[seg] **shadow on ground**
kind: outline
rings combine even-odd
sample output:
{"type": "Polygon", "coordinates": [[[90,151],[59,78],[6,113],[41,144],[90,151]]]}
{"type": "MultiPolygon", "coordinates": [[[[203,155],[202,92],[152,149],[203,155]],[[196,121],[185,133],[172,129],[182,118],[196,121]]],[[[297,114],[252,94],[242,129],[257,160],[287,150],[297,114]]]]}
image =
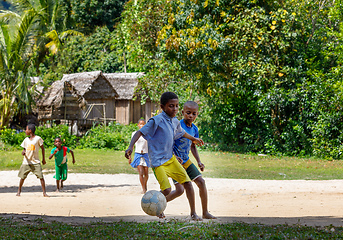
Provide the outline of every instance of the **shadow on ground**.
{"type": "MultiPolygon", "coordinates": [[[[41,221],[46,223],[57,222],[61,222],[75,225],[79,225],[93,223],[110,223],[122,221],[127,222],[143,222],[141,223],[156,221],[162,222],[175,221],[175,220],[180,221],[192,222],[189,217],[179,216],[169,216],[167,215],[165,219],[159,219],[156,217],[145,215],[118,216],[98,217],[80,217],[72,216],[68,217],[39,215],[23,214],[17,214],[1,213],[0,218],[5,218],[29,224],[35,221],[41,221]]],[[[313,226],[318,226],[322,227],[327,226],[343,227],[343,219],[329,216],[307,216],[305,217],[278,218],[262,217],[218,217],[218,219],[212,220],[205,220],[202,222],[210,222],[224,224],[237,222],[241,222],[251,224],[276,225],[289,225],[313,226]]]]}
{"type": "MultiPolygon", "coordinates": [[[[118,188],[122,187],[133,186],[134,185],[129,184],[109,185],[99,184],[97,185],[66,185],[63,191],[67,193],[80,192],[87,189],[98,188],[118,188]]],[[[41,185],[37,182],[37,186],[25,186],[25,182],[22,188],[22,192],[42,192],[42,190],[41,185]]],[[[18,186],[12,186],[8,187],[4,186],[6,187],[0,187],[0,193],[16,193],[18,190],[18,186]]],[[[55,185],[48,185],[47,187],[46,185],[46,190],[49,194],[49,192],[53,192],[57,189],[55,185]]],[[[19,186],[19,182],[18,180],[18,184],[19,186]]]]}

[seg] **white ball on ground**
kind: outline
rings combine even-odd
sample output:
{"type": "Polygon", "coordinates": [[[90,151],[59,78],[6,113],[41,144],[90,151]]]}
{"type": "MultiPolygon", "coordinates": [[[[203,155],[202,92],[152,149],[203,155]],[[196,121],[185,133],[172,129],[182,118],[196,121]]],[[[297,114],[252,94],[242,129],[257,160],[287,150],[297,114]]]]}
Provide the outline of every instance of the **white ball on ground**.
{"type": "Polygon", "coordinates": [[[149,215],[153,216],[157,216],[161,214],[165,209],[167,205],[167,202],[165,197],[161,192],[154,190],[149,190],[151,191],[147,191],[143,196],[141,202],[141,206],[144,212],[149,215]]]}

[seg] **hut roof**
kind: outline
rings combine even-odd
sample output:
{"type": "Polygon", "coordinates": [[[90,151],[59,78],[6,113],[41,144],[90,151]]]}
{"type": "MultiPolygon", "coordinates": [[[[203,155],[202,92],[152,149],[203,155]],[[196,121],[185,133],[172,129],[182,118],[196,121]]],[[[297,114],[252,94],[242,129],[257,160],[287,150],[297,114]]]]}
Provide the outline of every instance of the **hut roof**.
{"type": "Polygon", "coordinates": [[[132,100],[135,95],[135,89],[138,84],[138,78],[144,75],[144,73],[104,73],[103,75],[107,78],[112,85],[114,89],[115,89],[119,96],[115,99],[128,100],[132,100]]]}
{"type": "MultiPolygon", "coordinates": [[[[62,79],[53,83],[49,89],[45,92],[43,97],[37,102],[38,105],[43,106],[52,106],[50,105],[60,106],[61,105],[64,93],[64,85],[66,84],[69,88],[70,91],[73,96],[78,98],[81,101],[86,93],[90,91],[94,82],[101,76],[106,82],[108,80],[101,71],[94,71],[92,72],[86,72],[70,74],[64,74],[62,79]]],[[[118,96],[116,91],[113,87],[114,97],[118,96]]],[[[110,81],[109,85],[113,86],[110,81]]]]}

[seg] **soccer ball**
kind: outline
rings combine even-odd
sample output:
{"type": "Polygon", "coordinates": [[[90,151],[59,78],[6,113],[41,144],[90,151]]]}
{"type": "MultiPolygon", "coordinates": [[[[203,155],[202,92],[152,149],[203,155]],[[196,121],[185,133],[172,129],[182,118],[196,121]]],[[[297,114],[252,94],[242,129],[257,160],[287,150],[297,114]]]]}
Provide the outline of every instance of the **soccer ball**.
{"type": "Polygon", "coordinates": [[[165,210],[167,203],[165,196],[160,192],[155,190],[149,190],[151,191],[147,191],[143,196],[141,202],[141,206],[144,212],[149,215],[153,216],[157,216],[159,215],[165,210]]]}

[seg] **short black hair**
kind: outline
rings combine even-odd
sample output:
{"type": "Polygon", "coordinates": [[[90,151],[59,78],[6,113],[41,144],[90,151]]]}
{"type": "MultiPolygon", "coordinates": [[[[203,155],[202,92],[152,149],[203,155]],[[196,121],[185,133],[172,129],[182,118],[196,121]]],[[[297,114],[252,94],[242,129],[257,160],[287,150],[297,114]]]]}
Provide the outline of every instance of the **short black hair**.
{"type": "Polygon", "coordinates": [[[184,106],[189,105],[190,106],[199,108],[198,104],[196,102],[192,101],[188,101],[184,103],[184,106]]]}
{"type": "Polygon", "coordinates": [[[31,129],[31,131],[34,135],[36,128],[34,124],[33,124],[28,124],[27,127],[30,131],[31,129]]]}
{"type": "Polygon", "coordinates": [[[174,99],[178,99],[178,97],[175,93],[171,92],[166,92],[162,94],[160,100],[160,104],[165,105],[167,104],[169,100],[174,99]]]}
{"type": "Polygon", "coordinates": [[[146,123],[145,119],[141,118],[140,118],[137,123],[141,122],[142,121],[146,123]]]}
{"type": "Polygon", "coordinates": [[[54,140],[54,142],[57,138],[58,139],[62,142],[61,138],[60,137],[56,137],[54,140]]]}

